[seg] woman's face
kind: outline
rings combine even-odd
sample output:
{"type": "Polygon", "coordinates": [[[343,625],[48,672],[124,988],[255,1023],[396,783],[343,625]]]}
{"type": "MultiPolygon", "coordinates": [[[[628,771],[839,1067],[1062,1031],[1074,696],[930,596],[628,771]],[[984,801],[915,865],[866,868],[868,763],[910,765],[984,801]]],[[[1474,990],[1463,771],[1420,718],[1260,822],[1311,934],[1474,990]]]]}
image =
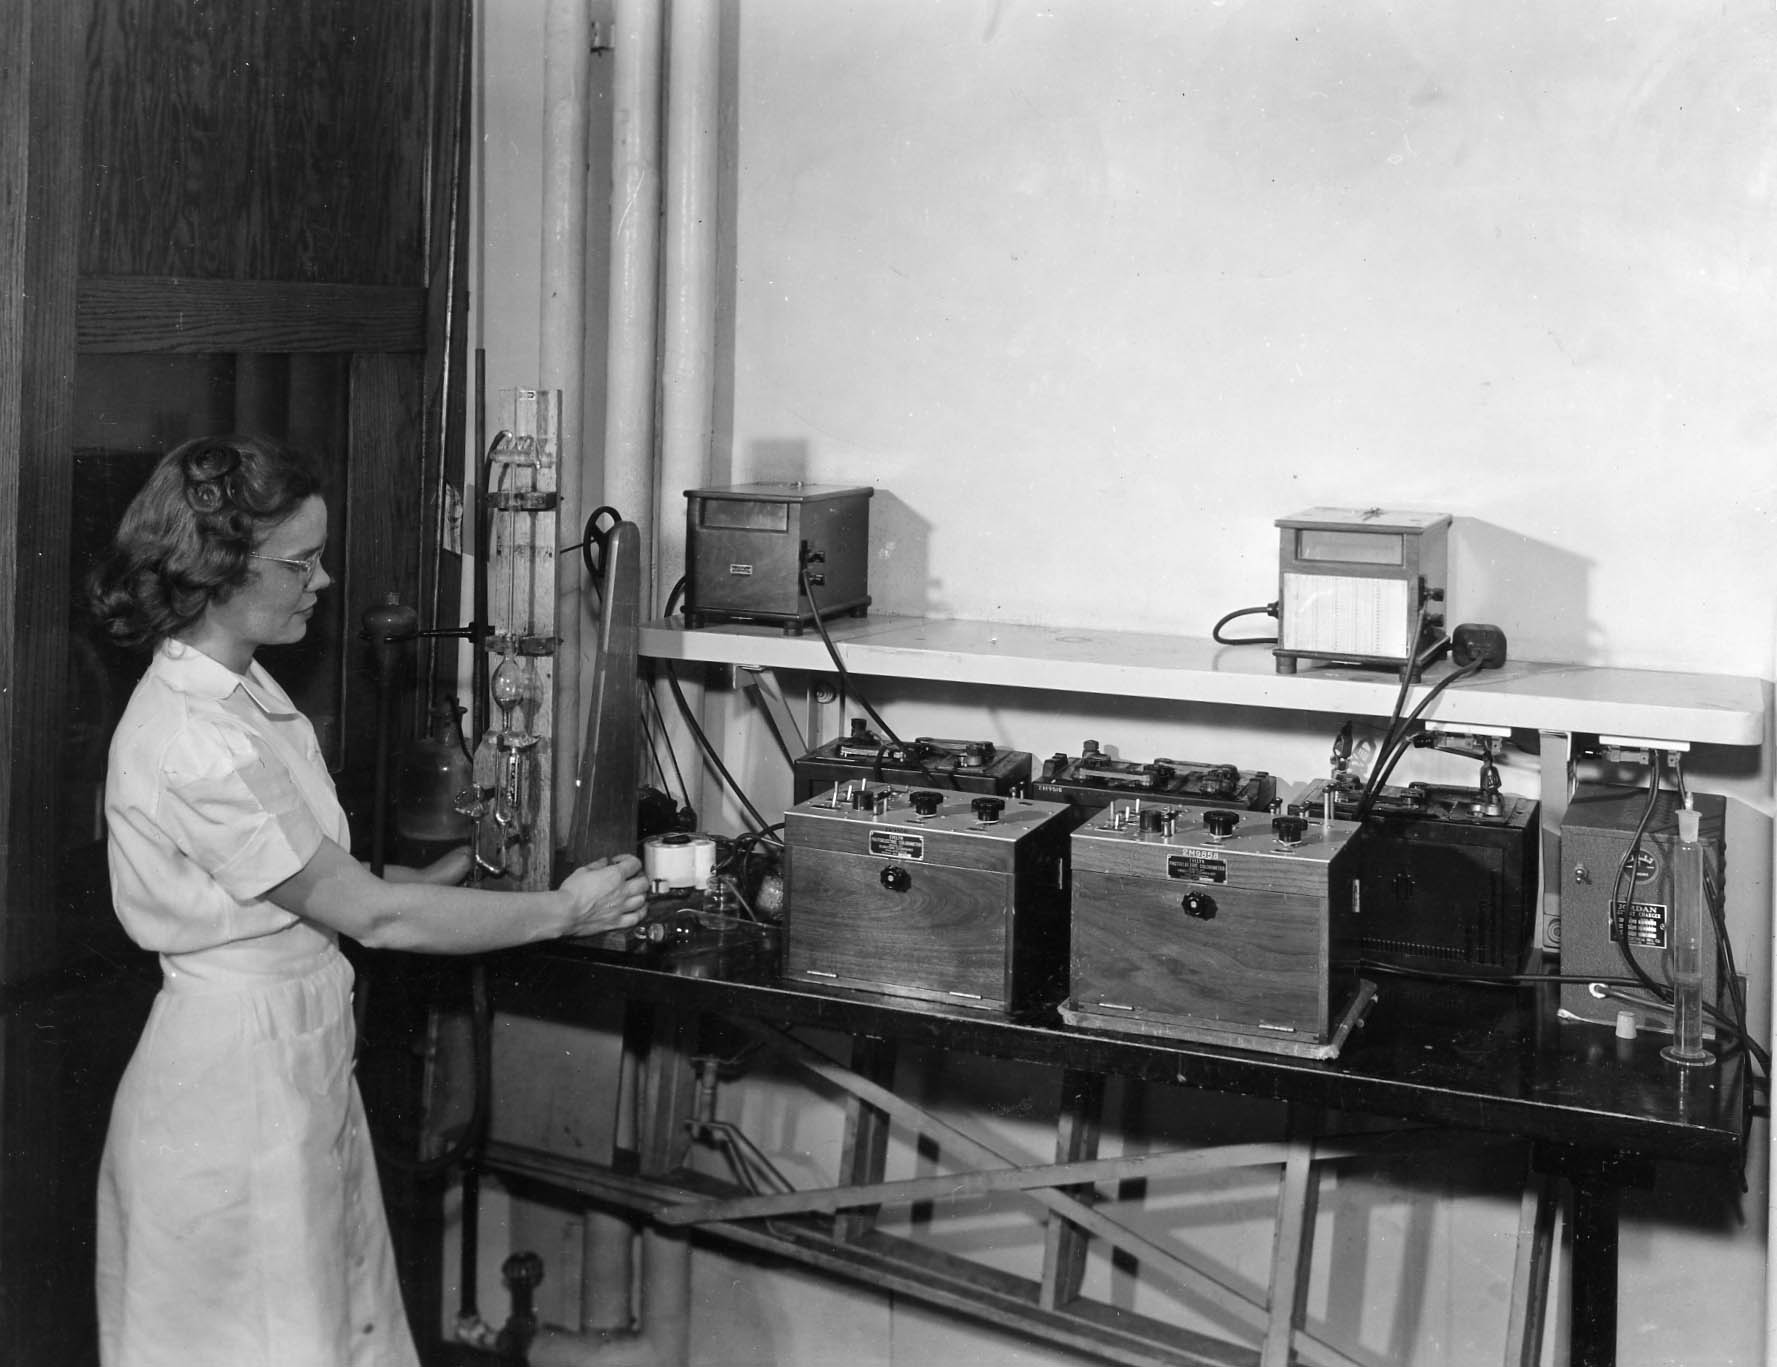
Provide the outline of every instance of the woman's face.
{"type": "Polygon", "coordinates": [[[319,496],[310,496],[283,522],[271,529],[253,552],[247,580],[224,601],[211,601],[189,642],[237,672],[244,672],[259,646],[299,642],[304,636],[321,591],[333,581],[319,559],[327,538],[327,506],[319,496]]]}

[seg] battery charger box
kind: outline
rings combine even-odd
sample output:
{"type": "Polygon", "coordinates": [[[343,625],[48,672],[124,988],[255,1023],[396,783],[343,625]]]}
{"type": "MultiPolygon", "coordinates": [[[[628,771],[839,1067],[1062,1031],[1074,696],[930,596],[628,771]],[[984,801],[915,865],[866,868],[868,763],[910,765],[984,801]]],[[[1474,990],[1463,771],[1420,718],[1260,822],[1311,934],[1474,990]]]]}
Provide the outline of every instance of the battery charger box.
{"type": "Polygon", "coordinates": [[[1170,815],[1148,809],[1132,822],[1107,813],[1072,832],[1071,996],[1059,1012],[1067,1023],[1128,1034],[1210,1042],[1305,1057],[1334,1058],[1376,989],[1359,977],[1358,827],[1354,822],[1180,808],[1170,815]]]}
{"type": "Polygon", "coordinates": [[[1065,804],[950,791],[858,783],[844,797],[816,796],[786,812],[787,905],[784,974],[786,979],[1005,1013],[1057,1002],[1066,992],[1068,937],[1066,878],[1070,810],[1065,804]]]}
{"type": "Polygon", "coordinates": [[[873,488],[794,483],[748,484],[686,491],[687,507],[685,621],[692,628],[723,622],[775,624],[792,635],[823,619],[840,615],[865,616],[871,600],[868,592],[869,512],[873,488]]]}

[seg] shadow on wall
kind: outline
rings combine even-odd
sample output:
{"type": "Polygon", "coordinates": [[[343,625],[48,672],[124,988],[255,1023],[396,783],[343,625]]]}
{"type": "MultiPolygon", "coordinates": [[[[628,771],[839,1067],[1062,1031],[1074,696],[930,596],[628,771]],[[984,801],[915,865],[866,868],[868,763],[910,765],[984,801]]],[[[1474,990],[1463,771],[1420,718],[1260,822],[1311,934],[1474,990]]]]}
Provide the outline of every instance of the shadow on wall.
{"type": "Polygon", "coordinates": [[[1451,543],[1449,627],[1467,622],[1495,624],[1505,632],[1512,659],[1572,663],[1594,663],[1601,647],[1601,633],[1589,613],[1590,561],[1556,546],[1540,542],[1479,519],[1458,518],[1452,526],[1451,543]]]}

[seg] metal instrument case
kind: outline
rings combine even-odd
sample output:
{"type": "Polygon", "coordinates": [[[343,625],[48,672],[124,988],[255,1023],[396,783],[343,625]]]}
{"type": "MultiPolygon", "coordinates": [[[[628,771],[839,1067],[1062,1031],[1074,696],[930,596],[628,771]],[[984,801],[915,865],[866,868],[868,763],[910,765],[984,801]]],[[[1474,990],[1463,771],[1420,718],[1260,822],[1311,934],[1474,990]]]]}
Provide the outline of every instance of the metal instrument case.
{"type": "Polygon", "coordinates": [[[775,623],[795,635],[818,620],[842,614],[866,616],[868,604],[869,511],[873,488],[787,483],[758,483],[687,491],[685,621],[693,629],[712,622],[775,623]],[[814,590],[813,600],[804,591],[801,575],[805,556],[814,590]]]}
{"type": "MultiPolygon", "coordinates": [[[[1617,876],[1629,854],[1648,799],[1646,789],[1583,782],[1576,787],[1561,826],[1562,893],[1560,923],[1560,974],[1616,979],[1632,975],[1624,955],[1624,912],[1616,896],[1617,876]]],[[[1632,905],[1629,954],[1656,983],[1667,983],[1664,954],[1676,888],[1672,865],[1678,844],[1675,793],[1662,790],[1642,838],[1638,873],[1622,880],[1623,900],[1632,905]]],[[[1718,795],[1695,794],[1706,874],[1718,888],[1725,886],[1726,799],[1718,795]]],[[[1613,998],[1595,999],[1584,982],[1561,985],[1561,1008],[1579,1019],[1613,1024],[1624,1003],[1613,998]]],[[[1703,998],[1707,1006],[1721,1006],[1727,978],[1721,967],[1715,924],[1705,908],[1702,927],[1705,968],[1703,998]]],[[[1642,1020],[1644,1025],[1670,1030],[1669,1019],[1657,1014],[1642,1020]]]]}
{"type": "Polygon", "coordinates": [[[1114,760],[1100,753],[1095,742],[1087,741],[1080,756],[1072,757],[1059,753],[1044,761],[1024,791],[1038,799],[1068,802],[1075,807],[1077,820],[1082,822],[1119,800],[1201,808],[1222,807],[1258,811],[1269,809],[1277,794],[1276,778],[1263,771],[1238,770],[1232,766],[1159,758],[1147,763],[1114,760]]]}
{"type": "Polygon", "coordinates": [[[925,787],[969,793],[1009,795],[1021,791],[1034,769],[1034,756],[1028,752],[998,749],[984,742],[976,754],[965,753],[959,743],[919,738],[905,746],[885,748],[883,755],[863,757],[845,752],[856,749],[856,741],[840,737],[804,754],[793,763],[794,801],[803,802],[838,784],[866,782],[911,788],[925,787]]]}

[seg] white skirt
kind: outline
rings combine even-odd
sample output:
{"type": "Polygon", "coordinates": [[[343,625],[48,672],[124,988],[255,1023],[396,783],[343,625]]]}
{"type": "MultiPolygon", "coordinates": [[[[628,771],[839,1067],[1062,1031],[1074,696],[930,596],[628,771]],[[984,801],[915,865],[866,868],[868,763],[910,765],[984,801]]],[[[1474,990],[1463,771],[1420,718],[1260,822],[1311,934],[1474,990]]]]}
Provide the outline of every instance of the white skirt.
{"type": "Polygon", "coordinates": [[[351,967],[327,936],[300,924],[275,935],[190,955],[163,957],[166,979],[116,1096],[100,1175],[96,1279],[102,1364],[113,1367],[418,1367],[403,1308],[375,1164],[354,1075],[351,967]]]}

